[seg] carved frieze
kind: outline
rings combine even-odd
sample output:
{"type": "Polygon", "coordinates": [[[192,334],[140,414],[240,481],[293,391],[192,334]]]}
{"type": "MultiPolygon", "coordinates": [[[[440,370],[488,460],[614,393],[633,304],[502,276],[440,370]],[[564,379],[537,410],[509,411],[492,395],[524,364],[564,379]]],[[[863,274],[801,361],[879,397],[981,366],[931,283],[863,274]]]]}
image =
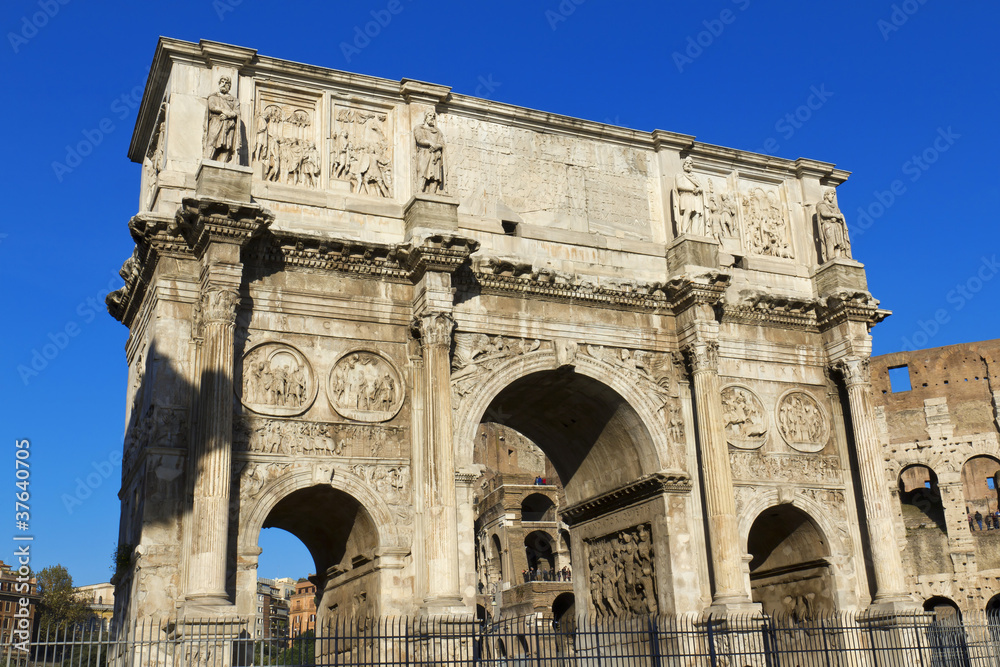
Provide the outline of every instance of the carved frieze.
{"type": "Polygon", "coordinates": [[[266,484],[279,477],[289,469],[292,464],[283,462],[260,463],[248,462],[236,462],[234,466],[236,475],[240,478],[240,495],[244,498],[253,498],[257,496],[266,484]]]}
{"type": "Polygon", "coordinates": [[[368,483],[378,494],[384,500],[390,505],[406,504],[410,502],[410,471],[408,466],[402,465],[389,466],[385,465],[355,464],[349,467],[348,470],[368,483]]]}
{"type": "Polygon", "coordinates": [[[320,182],[321,160],[316,138],[315,115],[315,101],[306,99],[286,100],[264,92],[259,102],[255,121],[254,142],[251,158],[252,164],[257,166],[257,173],[263,180],[291,185],[318,188],[320,182]]]}
{"type": "Polygon", "coordinates": [[[259,414],[277,416],[288,416],[302,414],[311,406],[317,394],[318,384],[311,366],[303,354],[292,346],[282,343],[264,343],[251,349],[243,358],[241,382],[234,384],[244,406],[259,414]]]}
{"type": "Polygon", "coordinates": [[[802,452],[818,452],[824,448],[830,436],[829,419],[824,408],[810,393],[799,390],[789,390],[779,398],[776,408],[776,420],[779,432],[790,447],[802,452]]]}
{"type": "Polygon", "coordinates": [[[781,192],[777,187],[764,188],[758,184],[742,191],[742,205],[745,228],[745,249],[754,254],[785,258],[793,258],[787,211],[781,192]]]}
{"type": "Polygon", "coordinates": [[[734,480],[749,482],[787,482],[791,480],[806,484],[841,484],[843,480],[842,466],[839,457],[835,456],[808,454],[765,454],[758,452],[730,450],[730,462],[734,480]]]}
{"type": "Polygon", "coordinates": [[[140,454],[148,447],[164,447],[186,449],[188,428],[187,421],[187,410],[179,408],[159,407],[152,405],[141,415],[136,414],[129,429],[127,430],[124,441],[123,468],[123,478],[128,478],[140,454]]]}
{"type": "Polygon", "coordinates": [[[769,426],[767,416],[761,401],[752,390],[739,385],[728,385],[722,389],[721,395],[725,433],[729,444],[740,449],[759,449],[766,440],[769,426]]]}
{"type": "Polygon", "coordinates": [[[234,448],[238,451],[256,454],[272,454],[299,457],[320,457],[333,456],[356,457],[395,456],[400,454],[401,429],[392,427],[251,417],[234,419],[234,448]]]}
{"type": "MultiPolygon", "coordinates": [[[[454,336],[451,383],[455,404],[475,387],[481,374],[495,369],[510,358],[530,353],[542,348],[543,342],[538,339],[525,339],[499,335],[490,335],[475,333],[457,332],[454,336]]],[[[545,343],[547,350],[551,343],[545,343]]]]}
{"type": "Polygon", "coordinates": [[[330,178],[348,182],[352,193],[382,197],[392,197],[393,186],[391,129],[389,115],[385,112],[337,105],[333,111],[332,133],[330,161],[330,178]]]}
{"type": "Polygon", "coordinates": [[[626,615],[656,614],[658,610],[655,579],[654,552],[650,523],[645,523],[595,539],[587,539],[589,581],[592,601],[598,617],[620,617],[626,615]]]}
{"type": "Polygon", "coordinates": [[[328,396],[331,405],[337,413],[348,419],[371,423],[391,420],[399,411],[403,403],[405,388],[399,372],[389,360],[378,353],[365,350],[356,350],[343,355],[335,364],[330,374],[328,384],[328,396]]]}

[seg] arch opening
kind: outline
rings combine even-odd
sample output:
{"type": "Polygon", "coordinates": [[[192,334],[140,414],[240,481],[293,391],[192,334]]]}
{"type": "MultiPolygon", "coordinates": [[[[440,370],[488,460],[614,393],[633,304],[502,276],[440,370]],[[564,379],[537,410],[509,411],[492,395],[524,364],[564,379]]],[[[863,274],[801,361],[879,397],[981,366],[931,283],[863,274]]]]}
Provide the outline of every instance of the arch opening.
{"type": "MultiPolygon", "coordinates": [[[[594,372],[582,367],[575,369],[542,370],[528,373],[499,390],[482,412],[472,448],[473,462],[482,466],[482,475],[476,485],[476,537],[491,543],[485,550],[507,554],[501,584],[502,594],[480,600],[481,605],[499,604],[495,614],[549,612],[558,596],[572,593],[571,571],[587,572],[586,563],[571,563],[572,526],[560,526],[561,509],[621,488],[661,469],[653,437],[636,408],[614,388],[585,373],[594,372]]],[[[635,515],[617,506],[599,517],[607,532],[597,538],[637,530],[635,515]]],[[[496,571],[488,558],[478,576],[481,590],[491,590],[487,584],[496,571]]]]}
{"type": "Polygon", "coordinates": [[[769,508],[759,515],[750,529],[747,548],[750,555],[750,577],[753,601],[761,604],[765,613],[802,620],[814,619],[832,613],[836,607],[833,593],[836,589],[828,560],[830,553],[829,545],[815,521],[804,512],[790,505],[780,505],[769,508]]]}
{"type": "Polygon", "coordinates": [[[898,479],[898,490],[901,514],[908,548],[903,552],[904,563],[913,571],[953,572],[954,566],[949,552],[945,511],[936,473],[930,467],[923,465],[910,465],[900,471],[898,479]]]}
{"type": "Polygon", "coordinates": [[[314,622],[321,627],[332,617],[345,615],[359,619],[368,619],[378,615],[377,603],[379,588],[375,556],[380,542],[374,522],[360,502],[351,495],[328,485],[319,484],[294,491],[277,502],[267,515],[262,527],[282,529],[298,538],[309,551],[315,566],[315,574],[309,577],[315,601],[314,622]]]}

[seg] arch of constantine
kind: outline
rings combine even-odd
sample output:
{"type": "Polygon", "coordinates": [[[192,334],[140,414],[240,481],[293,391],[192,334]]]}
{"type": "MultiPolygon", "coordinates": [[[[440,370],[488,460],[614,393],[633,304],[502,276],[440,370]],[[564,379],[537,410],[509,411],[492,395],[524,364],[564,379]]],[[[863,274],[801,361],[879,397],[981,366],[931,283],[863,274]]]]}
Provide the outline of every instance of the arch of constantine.
{"type": "Polygon", "coordinates": [[[823,611],[910,607],[894,507],[871,398],[869,329],[887,314],[867,290],[864,267],[853,258],[834,190],[849,174],[825,162],[781,159],[705,144],[681,133],[635,131],[455,94],[444,86],[409,80],[396,82],[268,58],[247,47],[160,40],[130,146],[130,159],[143,164],[139,211],[127,224],[136,249],[121,270],[127,285],[109,297],[109,311],[128,327],[129,384],[120,539],[126,558],[116,576],[119,617],[252,615],[261,529],[276,526],[301,538],[314,558],[320,615],[469,614],[494,590],[525,583],[528,573],[559,571],[560,603],[594,615],[720,611],[823,611]],[[509,503],[528,525],[514,538],[509,503]]]}

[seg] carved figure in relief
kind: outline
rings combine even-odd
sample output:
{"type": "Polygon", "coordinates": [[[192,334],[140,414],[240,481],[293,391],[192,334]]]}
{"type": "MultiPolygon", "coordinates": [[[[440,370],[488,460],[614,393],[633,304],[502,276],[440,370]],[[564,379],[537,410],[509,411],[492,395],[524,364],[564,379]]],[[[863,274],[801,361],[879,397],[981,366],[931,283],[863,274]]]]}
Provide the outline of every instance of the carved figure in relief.
{"type": "Polygon", "coordinates": [[[245,357],[243,368],[242,399],[245,406],[265,414],[278,414],[285,415],[299,413],[308,405],[313,393],[311,389],[313,384],[311,371],[301,353],[287,346],[278,344],[265,344],[254,349],[245,357]]]}
{"type": "Polygon", "coordinates": [[[348,181],[352,192],[360,194],[387,197],[391,196],[392,183],[391,150],[388,137],[387,114],[358,109],[338,108],[335,115],[336,129],[333,136],[333,146],[331,152],[331,178],[348,181]]]}
{"type": "Polygon", "coordinates": [[[635,614],[656,614],[658,608],[656,597],[651,531],[648,524],[643,524],[594,540],[588,540],[591,598],[598,617],[617,616],[624,612],[635,614]]]}
{"type": "Polygon", "coordinates": [[[693,173],[693,159],[689,157],[684,160],[682,168],[683,172],[676,175],[674,193],[678,216],[677,225],[679,234],[690,234],[704,236],[706,232],[704,222],[704,212],[701,181],[699,177],[693,173]]]}
{"type": "Polygon", "coordinates": [[[318,187],[321,170],[320,154],[310,130],[312,125],[310,113],[302,109],[295,109],[286,115],[280,106],[271,103],[261,111],[256,121],[255,145],[250,158],[261,164],[261,175],[264,180],[292,185],[301,185],[312,188],[318,187]]]}
{"type": "Polygon", "coordinates": [[[824,191],[823,200],[816,205],[818,227],[822,236],[823,263],[839,257],[851,258],[851,252],[846,221],[836,202],[836,195],[833,187],[824,191]]]}
{"type": "Polygon", "coordinates": [[[763,408],[758,399],[747,390],[741,387],[727,387],[722,392],[723,415],[727,440],[736,447],[747,448],[756,448],[762,445],[766,436],[767,428],[763,408]]]}
{"type": "Polygon", "coordinates": [[[772,191],[766,191],[760,187],[755,187],[742,198],[747,226],[747,249],[756,254],[788,258],[792,257],[788,239],[784,211],[777,194],[772,191]]]}
{"type": "Polygon", "coordinates": [[[828,436],[826,421],[823,413],[815,399],[805,392],[795,391],[785,395],[780,401],[777,409],[779,430],[787,442],[792,446],[803,451],[818,451],[825,443],[828,436]]]}
{"type": "Polygon", "coordinates": [[[736,220],[738,212],[737,202],[735,196],[729,192],[723,192],[721,196],[719,222],[718,232],[721,237],[733,238],[738,236],[736,220]]]}
{"type": "Polygon", "coordinates": [[[361,421],[386,421],[394,416],[402,402],[402,389],[401,382],[394,368],[378,355],[368,352],[356,352],[342,358],[336,365],[331,375],[330,386],[330,398],[335,410],[343,416],[361,421]]]}
{"type": "Polygon", "coordinates": [[[444,168],[444,138],[442,133],[436,125],[436,114],[432,112],[426,112],[424,118],[424,123],[414,128],[414,139],[417,146],[417,172],[418,180],[422,192],[436,193],[445,191],[444,168]]]}
{"type": "Polygon", "coordinates": [[[227,76],[222,76],[219,81],[219,90],[207,98],[208,118],[204,154],[206,159],[228,163],[232,161],[236,155],[239,147],[238,126],[238,104],[236,98],[229,93],[231,86],[231,79],[227,76]]]}

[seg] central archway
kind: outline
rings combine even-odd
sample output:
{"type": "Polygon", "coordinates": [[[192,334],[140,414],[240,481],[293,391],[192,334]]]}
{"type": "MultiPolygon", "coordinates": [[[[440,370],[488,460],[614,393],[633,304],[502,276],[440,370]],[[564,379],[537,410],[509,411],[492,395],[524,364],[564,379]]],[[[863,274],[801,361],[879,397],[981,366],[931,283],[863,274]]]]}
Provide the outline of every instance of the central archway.
{"type": "MultiPolygon", "coordinates": [[[[574,595],[579,609],[598,610],[611,608],[631,611],[669,609],[670,596],[654,584],[671,582],[664,499],[635,494],[636,483],[664,469],[668,446],[661,413],[648,392],[619,369],[593,359],[577,358],[572,366],[557,367],[554,355],[541,352],[497,368],[459,408],[456,415],[457,461],[477,464],[485,474],[478,484],[476,537],[498,537],[515,561],[500,586],[502,606],[549,611],[558,595],[574,595]],[[627,551],[630,566],[613,572],[599,566],[593,574],[603,581],[592,582],[591,561],[609,550],[627,551]],[[569,544],[557,550],[554,540],[569,524],[569,544]],[[544,554],[538,552],[538,530],[549,536],[544,554]],[[610,590],[619,598],[612,604],[605,600],[610,590]]],[[[481,600],[497,608],[497,595],[481,600]]]]}

